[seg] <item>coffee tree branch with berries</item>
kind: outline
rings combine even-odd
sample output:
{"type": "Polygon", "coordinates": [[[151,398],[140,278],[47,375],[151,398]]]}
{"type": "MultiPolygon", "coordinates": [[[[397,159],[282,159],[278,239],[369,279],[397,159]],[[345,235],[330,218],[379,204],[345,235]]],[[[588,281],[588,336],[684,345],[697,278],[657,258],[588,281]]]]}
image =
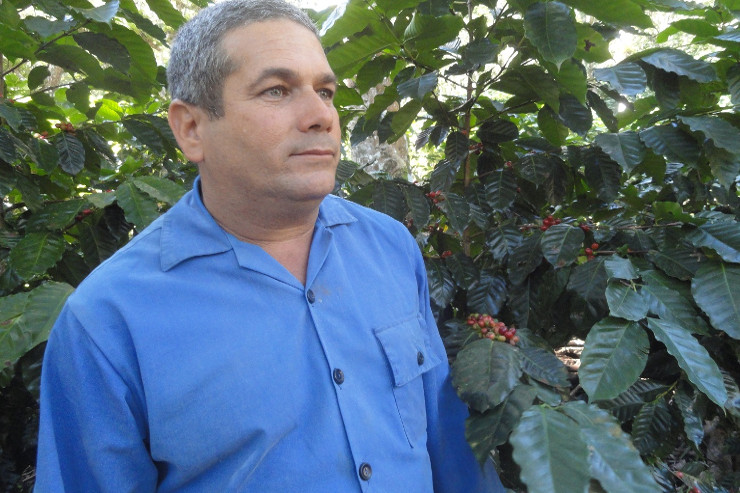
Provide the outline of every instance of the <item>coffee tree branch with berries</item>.
{"type": "Polygon", "coordinates": [[[688,2],[617,0],[606,2],[510,0],[428,1],[350,0],[346,6],[317,14],[330,61],[341,81],[336,98],[351,141],[359,141],[376,132],[382,142],[408,137],[421,149],[436,149],[444,155],[420,184],[368,176],[349,160],[340,163],[340,194],[389,214],[407,225],[425,255],[433,307],[453,365],[453,385],[472,411],[466,437],[481,461],[493,455],[506,487],[536,493],[583,492],[736,491],[740,445],[740,342],[740,237],[738,185],[740,170],[740,121],[733,105],[740,104],[740,38],[733,0],[717,0],[711,8],[688,2]],[[619,31],[626,29],[657,40],[653,48],[616,60],[609,51],[619,31]],[[579,359],[568,367],[555,354],[578,339],[585,342],[579,359]],[[652,18],[669,10],[677,19],[665,32],[656,31],[652,18]],[[675,47],[674,33],[694,36],[690,54],[675,47]],[[360,96],[383,81],[386,89],[369,105],[360,96]]]}

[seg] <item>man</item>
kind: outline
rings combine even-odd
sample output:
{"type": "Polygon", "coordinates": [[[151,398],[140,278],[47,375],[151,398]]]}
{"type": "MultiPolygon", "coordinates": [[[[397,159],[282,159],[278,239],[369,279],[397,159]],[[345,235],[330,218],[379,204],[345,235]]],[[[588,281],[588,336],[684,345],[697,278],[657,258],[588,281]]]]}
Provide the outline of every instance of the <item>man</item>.
{"type": "Polygon", "coordinates": [[[340,149],[340,128],[332,99],[336,84],[313,25],[303,12],[278,0],[238,0],[210,6],[179,31],[167,72],[173,100],[169,112],[170,125],[184,154],[199,165],[200,178],[188,195],[89,276],[70,297],[51,334],[44,363],[36,491],[99,492],[458,492],[503,491],[490,463],[481,471],[462,435],[466,411],[450,386],[445,354],[429,308],[425,270],[416,244],[402,225],[383,215],[331,196],[340,149]]]}

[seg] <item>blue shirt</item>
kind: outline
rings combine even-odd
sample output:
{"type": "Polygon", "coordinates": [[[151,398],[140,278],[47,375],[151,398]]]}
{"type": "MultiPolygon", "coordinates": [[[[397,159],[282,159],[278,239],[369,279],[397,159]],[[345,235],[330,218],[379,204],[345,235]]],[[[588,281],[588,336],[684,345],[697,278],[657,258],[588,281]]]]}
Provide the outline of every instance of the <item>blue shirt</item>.
{"type": "Polygon", "coordinates": [[[323,492],[400,492],[407,493],[504,491],[490,463],[482,472],[463,436],[466,410],[451,387],[445,352],[429,308],[425,267],[415,242],[401,224],[381,214],[333,196],[322,201],[312,240],[305,286],[258,246],[242,242],[221,229],[203,206],[198,193],[193,191],[92,273],[69,298],[50,336],[42,371],[41,410],[36,492],[323,492]]]}

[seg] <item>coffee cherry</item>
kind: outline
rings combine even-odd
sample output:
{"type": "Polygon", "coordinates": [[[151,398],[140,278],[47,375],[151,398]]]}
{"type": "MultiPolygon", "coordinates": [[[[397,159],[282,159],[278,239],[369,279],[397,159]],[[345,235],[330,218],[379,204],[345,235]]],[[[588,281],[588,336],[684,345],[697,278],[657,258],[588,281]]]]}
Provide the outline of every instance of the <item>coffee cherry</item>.
{"type": "Polygon", "coordinates": [[[596,250],[599,248],[599,244],[597,243],[592,243],[591,248],[591,249],[596,250]]]}
{"type": "Polygon", "coordinates": [[[586,248],[585,251],[586,255],[591,255],[593,254],[593,250],[590,248],[586,248]]]}

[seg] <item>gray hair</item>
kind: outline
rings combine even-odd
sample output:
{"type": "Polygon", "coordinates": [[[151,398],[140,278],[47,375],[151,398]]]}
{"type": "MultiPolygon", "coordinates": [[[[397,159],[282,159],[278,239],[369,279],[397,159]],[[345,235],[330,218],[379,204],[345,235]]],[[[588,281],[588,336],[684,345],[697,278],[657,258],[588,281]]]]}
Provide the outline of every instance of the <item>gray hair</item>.
{"type": "Polygon", "coordinates": [[[210,6],[202,10],[192,19],[180,27],[171,48],[170,59],[167,69],[167,78],[171,97],[205,109],[212,120],[222,117],[224,113],[222,95],[225,79],[238,68],[221,47],[221,41],[230,30],[258,22],[274,19],[286,19],[302,25],[319,37],[318,31],[315,25],[305,12],[283,0],[229,0],[210,6]]]}

